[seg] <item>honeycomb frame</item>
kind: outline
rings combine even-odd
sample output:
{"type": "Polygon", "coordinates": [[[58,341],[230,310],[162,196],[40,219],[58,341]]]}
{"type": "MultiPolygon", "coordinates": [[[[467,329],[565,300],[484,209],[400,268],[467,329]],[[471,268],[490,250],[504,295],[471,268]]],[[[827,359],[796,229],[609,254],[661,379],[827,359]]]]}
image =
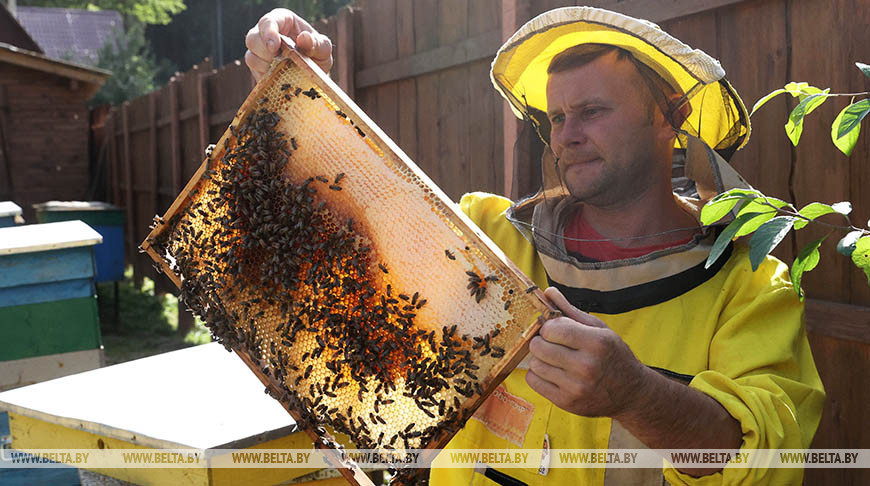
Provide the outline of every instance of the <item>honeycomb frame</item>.
{"type": "MultiPolygon", "coordinates": [[[[280,54],[240,108],[230,126],[162,218],[156,215],[152,230],[141,247],[181,290],[185,303],[204,319],[214,335],[245,362],[318,447],[330,451],[344,477],[353,484],[372,484],[355,464],[340,461],[340,446],[326,427],[347,435],[355,445],[377,449],[441,449],[526,354],[529,341],[552,312],[539,289],[503,253],[311,60],[296,51],[285,37],[280,54]],[[405,223],[385,220],[385,207],[404,211],[405,223]],[[429,251],[426,256],[406,255],[408,247],[429,251]],[[425,272],[405,271],[413,266],[425,272]]],[[[397,478],[411,481],[422,470],[403,470],[397,478]]]]}

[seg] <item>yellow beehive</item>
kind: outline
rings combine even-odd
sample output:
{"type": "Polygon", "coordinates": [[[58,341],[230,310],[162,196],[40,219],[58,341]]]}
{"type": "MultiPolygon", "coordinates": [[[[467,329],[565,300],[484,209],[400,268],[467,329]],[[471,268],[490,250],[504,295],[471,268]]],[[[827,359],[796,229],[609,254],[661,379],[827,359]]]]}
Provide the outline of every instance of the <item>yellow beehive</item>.
{"type": "MultiPolygon", "coordinates": [[[[213,151],[142,245],[181,289],[185,303],[203,318],[217,339],[239,354],[312,438],[324,443],[324,425],[346,434],[362,449],[430,449],[443,447],[491,391],[523,357],[527,343],[548,310],[539,292],[374,123],[310,61],[286,46],[268,74],[253,91],[213,151]]],[[[359,470],[342,472],[353,482],[360,480],[359,470]]]]}

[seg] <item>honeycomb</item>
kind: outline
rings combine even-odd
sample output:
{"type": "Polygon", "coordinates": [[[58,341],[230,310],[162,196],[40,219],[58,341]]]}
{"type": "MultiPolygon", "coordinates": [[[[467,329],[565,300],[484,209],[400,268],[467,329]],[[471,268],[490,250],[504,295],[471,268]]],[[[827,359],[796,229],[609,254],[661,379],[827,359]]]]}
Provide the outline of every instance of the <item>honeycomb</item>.
{"type": "MultiPolygon", "coordinates": [[[[141,247],[180,288],[183,302],[204,320],[216,340],[237,352],[308,434],[328,447],[336,447],[325,428],[348,435],[358,448],[386,450],[441,448],[523,356],[527,342],[548,310],[536,288],[362,112],[332,82],[293,51],[287,49],[241,107],[237,117],[164,217],[155,217],[153,230],[141,247]]],[[[406,477],[420,472],[407,470],[406,477]]]]}

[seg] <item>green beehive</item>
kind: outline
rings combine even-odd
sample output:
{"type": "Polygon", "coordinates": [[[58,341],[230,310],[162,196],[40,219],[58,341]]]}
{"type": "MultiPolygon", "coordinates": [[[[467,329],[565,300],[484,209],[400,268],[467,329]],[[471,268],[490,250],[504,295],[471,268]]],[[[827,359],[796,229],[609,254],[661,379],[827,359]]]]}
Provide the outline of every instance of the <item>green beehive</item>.
{"type": "Polygon", "coordinates": [[[102,241],[101,235],[80,220],[63,222],[0,228],[0,336],[0,390],[13,388],[100,367],[102,363],[102,349],[94,281],[95,270],[93,247],[102,241]]]}

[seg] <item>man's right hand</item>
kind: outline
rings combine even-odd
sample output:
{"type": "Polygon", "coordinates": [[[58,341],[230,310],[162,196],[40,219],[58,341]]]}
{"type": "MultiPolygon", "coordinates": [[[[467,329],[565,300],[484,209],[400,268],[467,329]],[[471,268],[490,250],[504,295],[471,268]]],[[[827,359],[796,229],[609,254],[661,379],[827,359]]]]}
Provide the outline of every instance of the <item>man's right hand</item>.
{"type": "Polygon", "coordinates": [[[246,36],[245,43],[248,49],[245,55],[245,61],[257,82],[267,71],[280,46],[279,34],[286,35],[295,41],[297,50],[311,58],[323,71],[328,73],[332,65],[332,43],[328,37],[317,32],[310,24],[290,10],[278,8],[264,15],[246,36]]]}

